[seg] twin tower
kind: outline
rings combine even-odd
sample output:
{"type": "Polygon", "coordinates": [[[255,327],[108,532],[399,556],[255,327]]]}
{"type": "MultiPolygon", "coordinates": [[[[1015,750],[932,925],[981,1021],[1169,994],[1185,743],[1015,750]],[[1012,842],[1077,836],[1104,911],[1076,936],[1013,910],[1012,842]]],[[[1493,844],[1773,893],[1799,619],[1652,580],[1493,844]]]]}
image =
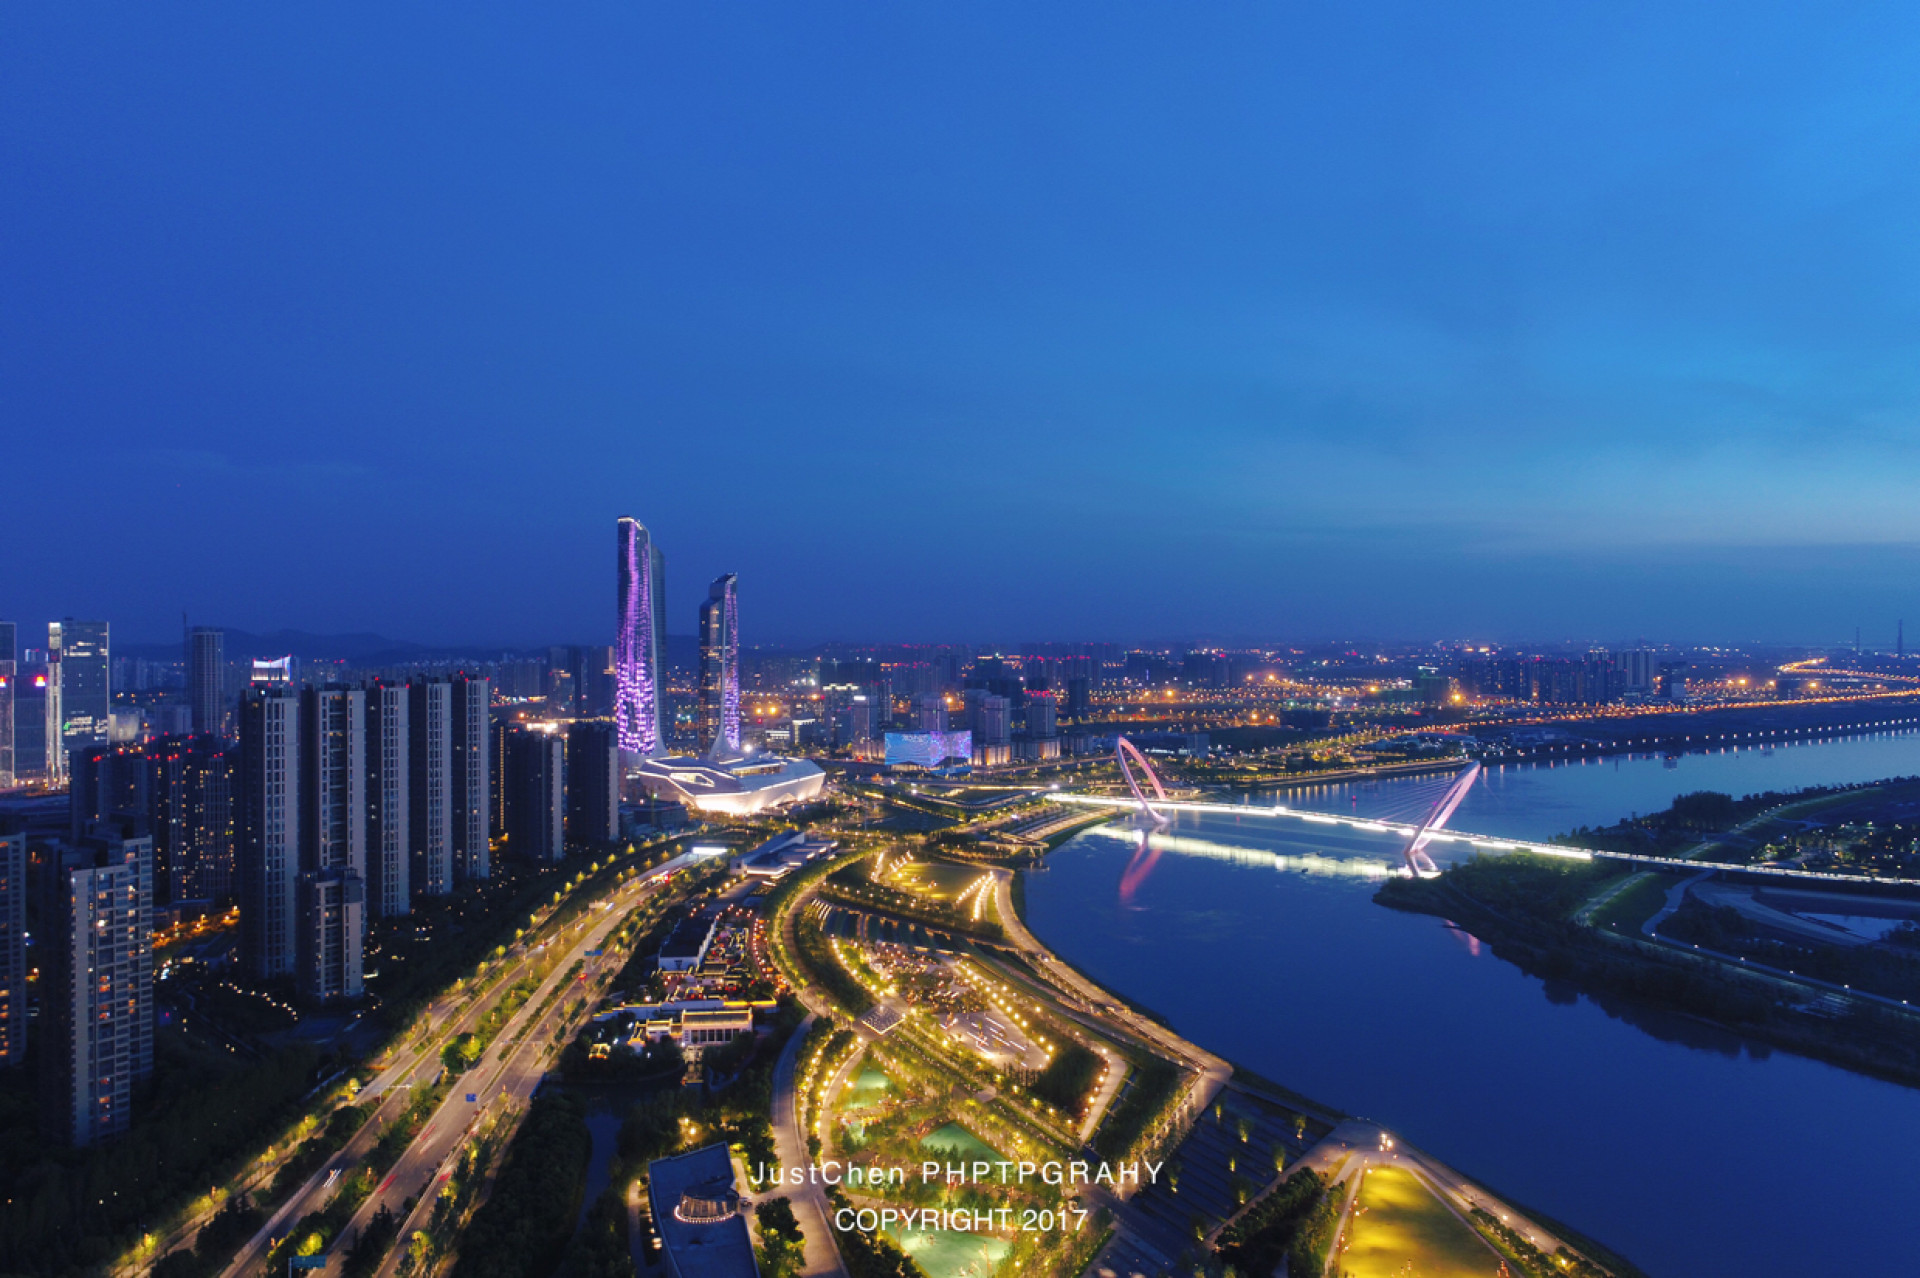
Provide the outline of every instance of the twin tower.
{"type": "MultiPolygon", "coordinates": [[[[615,648],[615,715],[618,743],[624,756],[655,759],[668,753],[662,712],[666,670],[665,650],[664,557],[646,527],[630,516],[617,522],[617,634],[615,648]]],[[[698,726],[700,751],[714,758],[737,757],[741,752],[741,724],[737,577],[729,573],[714,580],[699,612],[700,669],[698,726]]]]}

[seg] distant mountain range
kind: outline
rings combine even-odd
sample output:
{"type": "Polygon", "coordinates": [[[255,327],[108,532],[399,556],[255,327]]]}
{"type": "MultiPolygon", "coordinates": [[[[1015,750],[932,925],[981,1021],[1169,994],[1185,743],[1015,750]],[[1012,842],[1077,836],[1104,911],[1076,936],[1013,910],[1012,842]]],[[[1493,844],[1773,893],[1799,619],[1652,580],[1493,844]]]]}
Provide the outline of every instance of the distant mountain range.
{"type": "MultiPolygon", "coordinates": [[[[502,649],[472,645],[426,645],[372,633],[322,634],[286,629],[260,634],[225,628],[224,651],[229,661],[292,655],[303,660],[343,660],[359,664],[374,665],[415,660],[443,655],[449,657],[498,656],[502,649]]],[[[114,643],[114,655],[146,657],[152,659],[179,659],[183,649],[180,641],[140,643],[114,643]]]]}

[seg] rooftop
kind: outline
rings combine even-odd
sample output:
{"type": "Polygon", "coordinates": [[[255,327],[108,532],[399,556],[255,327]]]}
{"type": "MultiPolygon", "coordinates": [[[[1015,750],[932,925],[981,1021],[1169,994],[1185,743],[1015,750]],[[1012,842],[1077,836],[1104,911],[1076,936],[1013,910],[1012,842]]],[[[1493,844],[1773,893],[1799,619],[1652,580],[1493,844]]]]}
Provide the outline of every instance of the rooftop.
{"type": "Polygon", "coordinates": [[[669,1272],[679,1278],[757,1278],[758,1271],[745,1220],[735,1211],[724,1209],[734,1196],[733,1170],[726,1144],[715,1143],[680,1156],[654,1161],[649,1168],[649,1195],[655,1226],[661,1236],[669,1272]]]}

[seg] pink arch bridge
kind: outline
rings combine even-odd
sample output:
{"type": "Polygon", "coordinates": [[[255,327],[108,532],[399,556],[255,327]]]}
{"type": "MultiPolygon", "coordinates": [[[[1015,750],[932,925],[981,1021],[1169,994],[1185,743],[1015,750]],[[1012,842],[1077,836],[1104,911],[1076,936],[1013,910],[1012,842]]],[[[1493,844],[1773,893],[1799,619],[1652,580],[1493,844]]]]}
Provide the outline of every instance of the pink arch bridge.
{"type": "MultiPolygon", "coordinates": [[[[1120,771],[1137,803],[1139,814],[1156,828],[1165,828],[1171,819],[1155,807],[1154,801],[1163,805],[1169,802],[1163,784],[1145,756],[1129,739],[1122,735],[1116,737],[1116,758],[1120,771]],[[1142,776],[1151,788],[1154,798],[1151,802],[1141,784],[1142,776]]],[[[1161,850],[1152,844],[1146,829],[1142,828],[1138,834],[1135,852],[1121,878],[1120,893],[1122,904],[1130,904],[1136,892],[1157,864],[1161,850]]]]}

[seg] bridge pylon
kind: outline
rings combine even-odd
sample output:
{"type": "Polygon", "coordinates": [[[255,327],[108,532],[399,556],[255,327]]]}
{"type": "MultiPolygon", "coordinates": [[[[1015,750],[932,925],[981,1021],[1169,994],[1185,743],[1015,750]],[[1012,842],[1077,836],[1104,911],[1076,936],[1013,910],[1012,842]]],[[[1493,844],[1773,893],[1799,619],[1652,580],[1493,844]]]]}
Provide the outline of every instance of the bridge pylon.
{"type": "Polygon", "coordinates": [[[1480,775],[1482,765],[1476,761],[1454,777],[1445,791],[1413,834],[1403,854],[1404,868],[1415,877],[1436,877],[1440,872],[1436,864],[1425,851],[1426,846],[1445,825],[1480,775]]]}

